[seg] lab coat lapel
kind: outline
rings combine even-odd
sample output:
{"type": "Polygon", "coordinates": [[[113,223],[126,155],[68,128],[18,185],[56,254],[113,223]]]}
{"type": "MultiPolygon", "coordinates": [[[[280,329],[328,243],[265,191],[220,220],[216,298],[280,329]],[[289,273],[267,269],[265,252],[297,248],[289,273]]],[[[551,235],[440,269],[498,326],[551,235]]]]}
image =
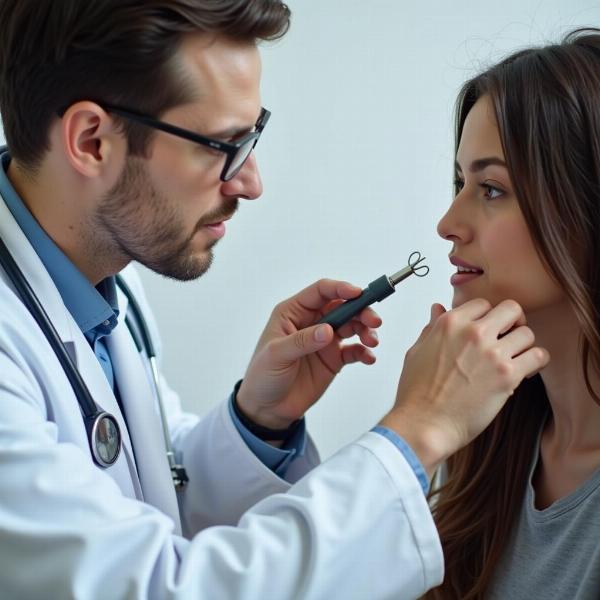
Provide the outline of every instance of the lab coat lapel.
{"type": "Polygon", "coordinates": [[[119,323],[107,339],[107,344],[126,417],[136,456],[137,467],[145,501],[159,509],[174,520],[176,533],[181,534],[180,518],[177,500],[167,459],[163,434],[155,394],[146,365],[147,360],[138,351],[124,320],[127,310],[127,299],[119,289],[119,323]]]}
{"type": "Polygon", "coordinates": [[[115,464],[106,470],[119,484],[126,495],[143,500],[140,482],[136,471],[131,439],[120,408],[101,366],[85,337],[76,325],[76,330],[73,337],[73,346],[75,354],[74,360],[91,394],[99,408],[115,416],[120,428],[122,440],[122,455],[115,464]]]}
{"type": "MultiPolygon", "coordinates": [[[[124,494],[131,497],[139,497],[140,488],[132,458],[131,442],[119,407],[102,369],[89,344],[64,304],[59,292],[40,259],[14,218],[4,201],[0,201],[0,235],[35,293],[40,300],[49,318],[76,365],[97,405],[102,409],[114,415],[121,429],[123,445],[121,455],[115,464],[105,470],[119,485],[124,494]]],[[[77,399],[73,398],[73,413],[77,415],[77,419],[82,419],[77,399]]],[[[88,445],[85,449],[93,461],[88,445]]]]}

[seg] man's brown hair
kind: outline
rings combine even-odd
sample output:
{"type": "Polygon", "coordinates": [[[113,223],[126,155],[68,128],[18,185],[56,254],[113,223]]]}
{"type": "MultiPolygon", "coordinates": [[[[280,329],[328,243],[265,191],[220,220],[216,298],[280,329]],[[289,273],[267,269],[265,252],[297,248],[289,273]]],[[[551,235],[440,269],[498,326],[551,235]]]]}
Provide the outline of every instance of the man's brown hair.
{"type": "MultiPolygon", "coordinates": [[[[174,63],[174,58],[184,35],[194,32],[221,35],[237,41],[273,40],[283,36],[289,27],[290,10],[279,0],[0,0],[0,107],[6,140],[13,157],[28,170],[35,170],[49,146],[48,133],[51,122],[58,114],[76,101],[87,100],[125,106],[155,116],[189,99],[184,79],[174,63]]],[[[143,155],[152,132],[148,128],[123,123],[131,154],[143,155]]]]}

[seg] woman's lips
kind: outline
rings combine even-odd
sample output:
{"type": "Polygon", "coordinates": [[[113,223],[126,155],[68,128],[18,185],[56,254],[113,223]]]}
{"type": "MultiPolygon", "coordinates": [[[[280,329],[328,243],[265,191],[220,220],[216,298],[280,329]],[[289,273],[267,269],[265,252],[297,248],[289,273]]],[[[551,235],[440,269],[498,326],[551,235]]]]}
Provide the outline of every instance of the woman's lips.
{"type": "Polygon", "coordinates": [[[467,283],[475,279],[483,274],[482,270],[481,272],[458,272],[453,274],[450,279],[451,286],[459,286],[463,284],[467,283]]]}
{"type": "Polygon", "coordinates": [[[451,285],[458,286],[470,282],[483,274],[483,270],[478,267],[471,264],[456,256],[452,255],[449,258],[452,265],[457,266],[457,272],[452,275],[450,281],[451,285]]]}

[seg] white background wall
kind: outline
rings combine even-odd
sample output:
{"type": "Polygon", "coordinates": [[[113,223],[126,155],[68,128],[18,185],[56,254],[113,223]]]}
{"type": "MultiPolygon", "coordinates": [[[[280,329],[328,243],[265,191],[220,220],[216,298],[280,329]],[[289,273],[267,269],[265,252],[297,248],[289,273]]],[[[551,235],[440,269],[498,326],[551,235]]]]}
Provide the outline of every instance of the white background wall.
{"type": "Polygon", "coordinates": [[[228,395],[235,381],[242,376],[257,339],[275,303],[323,276],[345,279],[362,286],[384,273],[389,274],[405,265],[408,254],[416,248],[427,256],[432,271],[426,279],[411,278],[398,288],[398,292],[376,308],[384,319],[375,366],[347,366],[308,417],[309,427],[324,457],[375,424],[392,404],[404,354],[427,321],[431,302],[450,303],[448,244],[437,237],[434,227],[451,199],[452,111],[456,92],[465,79],[511,50],[530,44],[557,40],[569,29],[583,25],[600,25],[600,4],[584,0],[429,1],[415,4],[393,0],[324,0],[312,2],[288,0],[293,13],[293,28],[283,41],[263,46],[263,104],[274,112],[257,152],[266,191],[259,201],[244,202],[216,250],[214,267],[199,281],[184,284],[168,281],[144,270],[142,274],[163,333],[164,367],[172,386],[180,392],[185,407],[201,414],[228,395]]]}
{"type": "Polygon", "coordinates": [[[216,247],[216,260],[210,272],[195,283],[173,283],[146,271],[142,273],[164,337],[164,369],[187,409],[202,413],[227,396],[236,380],[242,376],[255,343],[275,303],[323,276],[346,279],[363,286],[383,273],[389,274],[405,265],[408,254],[416,248],[427,255],[432,273],[424,279],[411,278],[378,308],[384,320],[375,366],[352,366],[344,370],[309,416],[309,427],[324,457],[375,424],[393,402],[403,356],[427,321],[431,302],[450,303],[448,244],[437,237],[434,227],[451,199],[452,109],[456,92],[466,78],[507,51],[533,43],[556,40],[575,25],[600,25],[600,4],[584,0],[538,0],[401,2],[397,0],[288,0],[294,14],[292,30],[284,40],[264,47],[263,103],[274,113],[257,151],[266,191],[259,201],[243,203],[224,240],[216,247]]]}
{"type": "Polygon", "coordinates": [[[450,303],[448,244],[437,237],[434,227],[451,199],[452,112],[455,95],[462,82],[479,69],[519,46],[559,39],[564,32],[579,25],[600,25],[600,4],[584,0],[538,0],[401,2],[397,0],[288,0],[293,13],[293,26],[285,40],[263,47],[263,103],[274,113],[257,150],[266,192],[258,201],[243,203],[226,236],[216,248],[214,268],[197,282],[182,284],[168,281],[146,271],[142,273],[164,336],[164,367],[173,386],[180,392],[185,408],[202,413],[227,396],[235,381],[242,376],[255,343],[275,303],[323,276],[346,279],[363,286],[383,273],[389,274],[404,266],[409,253],[417,248],[427,256],[432,270],[426,279],[411,278],[377,309],[384,320],[376,365],[346,367],[308,417],[309,427],[324,457],[375,424],[392,404],[404,355],[427,321],[431,302],[450,303]]]}

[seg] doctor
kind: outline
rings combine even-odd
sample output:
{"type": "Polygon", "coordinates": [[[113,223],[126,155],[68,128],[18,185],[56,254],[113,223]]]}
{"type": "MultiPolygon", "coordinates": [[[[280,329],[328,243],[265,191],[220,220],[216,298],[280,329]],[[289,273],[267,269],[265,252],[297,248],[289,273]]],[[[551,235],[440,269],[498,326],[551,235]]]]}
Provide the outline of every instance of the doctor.
{"type": "Polygon", "coordinates": [[[0,156],[0,235],[6,250],[46,313],[60,341],[56,346],[30,306],[12,267],[1,269],[0,296],[0,597],[7,598],[365,599],[417,597],[443,578],[440,544],[426,502],[428,479],[438,464],[484,429],[522,378],[543,367],[549,356],[534,344],[519,306],[509,301],[494,307],[479,299],[448,313],[434,305],[430,322],[407,356],[394,407],[378,426],[319,467],[316,449],[305,431],[303,416],[346,363],[371,363],[378,317],[369,309],[335,335],[328,325],[311,325],[334,303],[357,296],[359,287],[323,279],[275,308],[241,384],[202,421],[181,411],[177,397],[157,371],[157,388],[148,358],[159,338],[132,260],[177,280],[198,278],[209,268],[213,248],[242,199],[256,199],[263,191],[252,149],[269,120],[259,95],[260,61],[255,41],[284,35],[290,12],[277,0],[4,0],[0,5],[0,104],[8,147],[0,156]],[[93,414],[86,414],[85,393],[67,375],[70,360],[88,392],[93,414]],[[166,456],[158,396],[163,400],[170,457],[166,456]],[[342,343],[356,333],[358,342],[342,343]]]}

